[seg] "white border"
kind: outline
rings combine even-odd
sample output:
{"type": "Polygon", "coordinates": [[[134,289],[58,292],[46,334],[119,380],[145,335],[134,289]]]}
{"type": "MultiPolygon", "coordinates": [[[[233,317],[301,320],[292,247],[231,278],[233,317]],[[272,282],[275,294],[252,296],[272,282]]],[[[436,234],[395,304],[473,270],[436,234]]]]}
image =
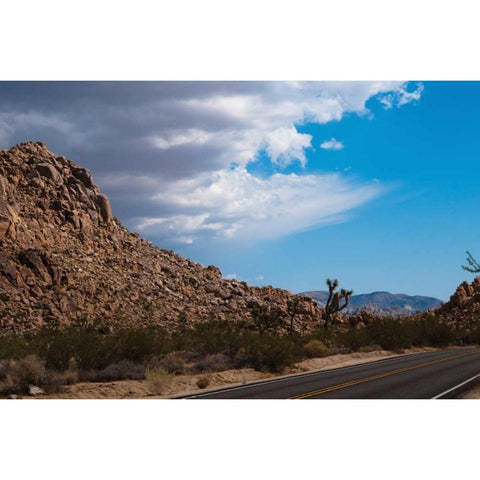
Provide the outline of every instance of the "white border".
{"type": "MultiPolygon", "coordinates": [[[[319,1],[213,0],[163,2],[86,0],[82,2],[6,0],[0,6],[1,80],[263,80],[480,79],[478,15],[473,1],[440,2],[351,0],[319,1]]],[[[325,477],[330,478],[467,478],[476,473],[478,410],[477,402],[367,401],[288,402],[276,401],[214,401],[192,402],[166,401],[0,401],[0,446],[3,478],[65,479],[106,478],[220,479],[325,477]]]]}

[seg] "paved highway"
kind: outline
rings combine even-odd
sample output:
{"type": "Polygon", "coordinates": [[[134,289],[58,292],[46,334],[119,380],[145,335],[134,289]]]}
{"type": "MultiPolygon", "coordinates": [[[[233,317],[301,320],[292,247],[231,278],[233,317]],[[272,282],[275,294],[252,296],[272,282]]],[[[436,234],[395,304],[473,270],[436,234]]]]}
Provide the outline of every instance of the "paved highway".
{"type": "Polygon", "coordinates": [[[183,398],[214,399],[425,399],[453,395],[448,391],[480,374],[480,348],[466,348],[405,355],[352,366],[296,375],[234,387],[229,387],[218,390],[191,395],[183,398]]]}

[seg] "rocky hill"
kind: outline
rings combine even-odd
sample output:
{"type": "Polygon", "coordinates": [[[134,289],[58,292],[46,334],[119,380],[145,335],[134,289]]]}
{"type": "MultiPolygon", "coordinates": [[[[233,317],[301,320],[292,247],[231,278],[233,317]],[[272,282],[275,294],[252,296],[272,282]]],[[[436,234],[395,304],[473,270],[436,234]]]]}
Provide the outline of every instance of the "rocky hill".
{"type": "MultiPolygon", "coordinates": [[[[351,295],[348,307],[341,313],[345,315],[355,315],[363,311],[382,316],[405,316],[435,308],[441,307],[442,301],[433,297],[417,296],[411,296],[403,294],[394,294],[382,291],[367,294],[351,295]]],[[[312,297],[320,306],[324,306],[328,297],[328,291],[310,291],[299,294],[312,297]]]]}
{"type": "Polygon", "coordinates": [[[451,321],[458,322],[470,322],[471,320],[480,321],[480,276],[477,276],[471,284],[465,281],[459,285],[454,293],[450,298],[448,302],[444,303],[436,312],[439,315],[451,321]]]}
{"type": "MultiPolygon", "coordinates": [[[[129,231],[113,216],[108,198],[96,186],[89,171],[64,157],[50,152],[43,143],[28,142],[0,152],[0,331],[26,331],[50,323],[67,323],[79,318],[100,320],[106,325],[129,326],[163,325],[170,329],[209,318],[224,319],[248,319],[253,305],[265,304],[278,309],[288,318],[287,301],[294,296],[291,292],[270,287],[252,287],[243,282],[222,279],[220,270],[213,266],[205,267],[173,252],[155,247],[148,241],[129,231]]],[[[300,299],[300,314],[294,318],[298,326],[318,323],[322,311],[309,297],[300,299]]]]}

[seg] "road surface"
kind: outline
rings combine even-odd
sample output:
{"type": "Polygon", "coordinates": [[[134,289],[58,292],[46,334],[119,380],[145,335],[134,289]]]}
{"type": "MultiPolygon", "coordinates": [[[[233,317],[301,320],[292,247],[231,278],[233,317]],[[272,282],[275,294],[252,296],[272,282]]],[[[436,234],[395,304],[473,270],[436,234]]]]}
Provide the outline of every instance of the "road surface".
{"type": "Polygon", "coordinates": [[[480,374],[480,348],[464,348],[404,355],[362,364],[317,372],[313,372],[274,379],[192,395],[182,398],[215,399],[423,399],[454,396],[455,392],[453,388],[464,383],[480,374]]]}

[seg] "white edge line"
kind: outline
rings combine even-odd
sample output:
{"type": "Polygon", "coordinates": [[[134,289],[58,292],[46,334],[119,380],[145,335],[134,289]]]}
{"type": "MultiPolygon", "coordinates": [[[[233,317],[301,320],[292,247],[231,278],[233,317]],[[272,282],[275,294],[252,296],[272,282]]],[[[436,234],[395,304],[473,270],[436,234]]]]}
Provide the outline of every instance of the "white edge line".
{"type": "MultiPolygon", "coordinates": [[[[439,350],[431,352],[417,352],[408,354],[398,355],[392,357],[375,360],[368,362],[360,363],[348,366],[310,372],[298,373],[289,375],[282,378],[273,378],[250,383],[245,385],[239,385],[229,388],[222,388],[203,393],[174,397],[172,399],[191,399],[211,395],[211,394],[227,392],[240,389],[255,387],[270,383],[278,383],[283,381],[290,380],[294,377],[305,377],[313,375],[324,374],[342,370],[365,366],[372,364],[376,364],[408,357],[416,355],[442,353],[447,352],[451,353],[452,351],[439,350]]],[[[458,349],[452,350],[457,351],[458,349]]]]}
{"type": "Polygon", "coordinates": [[[431,398],[434,399],[439,399],[445,395],[461,387],[470,382],[475,380],[480,377],[480,374],[478,374],[474,376],[455,386],[431,398]]]}

